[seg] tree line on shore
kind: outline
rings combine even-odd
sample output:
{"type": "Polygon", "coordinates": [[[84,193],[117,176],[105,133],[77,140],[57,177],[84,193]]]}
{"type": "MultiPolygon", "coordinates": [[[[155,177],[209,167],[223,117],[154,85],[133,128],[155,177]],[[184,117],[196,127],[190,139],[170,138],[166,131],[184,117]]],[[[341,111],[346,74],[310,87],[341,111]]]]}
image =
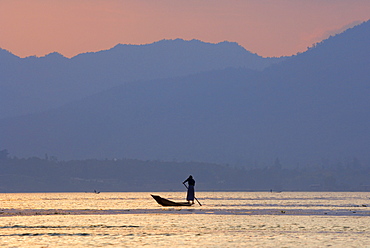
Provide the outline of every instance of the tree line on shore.
{"type": "Polygon", "coordinates": [[[94,190],[110,192],[149,191],[180,191],[185,189],[181,182],[191,173],[196,180],[196,187],[198,191],[370,191],[369,179],[370,167],[363,165],[356,159],[346,164],[342,163],[328,166],[309,165],[292,168],[285,168],[277,158],[271,165],[262,168],[254,167],[240,167],[198,162],[183,162],[147,161],[132,159],[95,159],[59,161],[54,157],[45,156],[45,158],[34,157],[26,158],[9,157],[7,150],[1,150],[0,155],[0,192],[4,193],[17,192],[93,192],[94,190]]]}

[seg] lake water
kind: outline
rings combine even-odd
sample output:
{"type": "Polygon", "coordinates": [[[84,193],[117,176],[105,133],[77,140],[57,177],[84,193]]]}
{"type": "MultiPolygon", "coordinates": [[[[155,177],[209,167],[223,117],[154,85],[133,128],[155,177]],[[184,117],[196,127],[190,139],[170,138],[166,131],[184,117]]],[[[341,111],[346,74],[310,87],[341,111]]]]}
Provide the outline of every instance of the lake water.
{"type": "MultiPolygon", "coordinates": [[[[197,197],[203,206],[196,204],[191,207],[161,207],[150,197],[150,192],[130,193],[109,193],[103,192],[99,194],[91,193],[56,193],[0,194],[0,247],[139,247],[143,246],[152,247],[279,247],[370,247],[370,192],[283,192],[279,193],[261,192],[197,192],[197,197]]],[[[176,201],[184,201],[185,192],[156,192],[155,194],[176,201]]]]}

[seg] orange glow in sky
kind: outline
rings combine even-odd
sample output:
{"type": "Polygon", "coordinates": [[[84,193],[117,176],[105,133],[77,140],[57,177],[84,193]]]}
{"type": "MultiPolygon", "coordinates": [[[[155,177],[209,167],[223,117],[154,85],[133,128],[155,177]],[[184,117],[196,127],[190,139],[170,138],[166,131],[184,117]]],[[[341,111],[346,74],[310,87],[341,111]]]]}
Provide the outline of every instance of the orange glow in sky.
{"type": "Polygon", "coordinates": [[[20,57],[24,57],[33,55],[40,56],[56,51],[67,57],[71,57],[81,53],[108,49],[119,43],[124,44],[148,44],[159,40],[181,38],[187,40],[195,39],[215,43],[227,40],[239,43],[247,50],[265,57],[290,55],[305,51],[311,45],[356,24],[370,19],[370,0],[365,0],[0,0],[0,47],[7,50],[20,57]]]}

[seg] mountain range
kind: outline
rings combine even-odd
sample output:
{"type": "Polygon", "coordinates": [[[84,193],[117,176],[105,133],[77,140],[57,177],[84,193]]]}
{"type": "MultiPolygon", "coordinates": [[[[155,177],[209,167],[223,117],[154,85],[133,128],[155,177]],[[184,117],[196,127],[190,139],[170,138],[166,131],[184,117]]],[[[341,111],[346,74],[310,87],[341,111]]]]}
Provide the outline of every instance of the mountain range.
{"type": "MultiPolygon", "coordinates": [[[[267,60],[270,64],[257,67],[242,65],[233,60],[216,68],[202,67],[206,61],[218,60],[199,52],[201,63],[188,70],[178,60],[170,61],[168,56],[166,60],[170,68],[183,68],[182,72],[175,75],[157,73],[153,61],[145,67],[153,69],[151,75],[146,78],[109,80],[105,86],[93,86],[85,95],[77,91],[73,97],[54,104],[55,108],[44,111],[0,120],[0,135],[1,145],[12,153],[22,156],[41,156],[46,153],[63,159],[106,158],[130,158],[175,161],[203,161],[248,166],[264,165],[278,158],[285,167],[309,164],[331,165],[355,158],[362,163],[370,165],[370,127],[370,57],[370,22],[368,21],[313,46],[307,51],[288,58],[267,60]]],[[[90,74],[88,78],[79,78],[84,82],[93,81],[100,85],[105,79],[100,77],[111,70],[115,72],[121,67],[118,58],[115,67],[103,67],[107,51],[96,53],[80,55],[71,60],[95,63],[89,70],[75,66],[77,75],[90,74]],[[93,68],[98,68],[95,74],[93,68]]],[[[42,58],[27,58],[21,63],[31,72],[27,76],[23,74],[15,76],[27,81],[27,77],[36,77],[37,65],[30,62],[49,59],[65,65],[69,63],[67,59],[56,53],[42,58]]],[[[49,77],[64,81],[75,77],[46,62],[44,66],[51,65],[50,70],[42,69],[44,80],[49,77]]],[[[0,57],[18,63],[19,59],[3,51],[0,57]]],[[[160,42],[151,46],[174,42],[188,43],[180,40],[160,42]]],[[[53,97],[57,96],[60,89],[51,87],[53,97]]],[[[25,96],[29,93],[26,82],[22,85],[25,96]]],[[[214,46],[229,45],[241,48],[233,43],[222,43],[214,46]]],[[[19,104],[26,104],[22,96],[18,94],[19,104]]],[[[7,73],[7,78],[12,78],[15,74],[7,73]]],[[[47,86],[40,94],[47,94],[47,86]]],[[[175,53],[179,49],[170,50],[169,54],[175,53]]],[[[250,54],[259,60],[265,61],[256,55],[250,54]]],[[[126,47],[119,45],[111,50],[126,47]]],[[[67,93],[70,86],[64,84],[67,93]]],[[[81,86],[80,91],[89,87],[81,86]]],[[[3,116],[11,116],[10,111],[3,116]]],[[[6,91],[13,92],[10,86],[6,91]]],[[[141,74],[137,70],[132,74],[141,74]]]]}
{"type": "Polygon", "coordinates": [[[272,64],[284,60],[284,58],[263,58],[246,50],[236,43],[228,42],[223,42],[216,44],[207,43],[196,40],[188,41],[178,39],[174,40],[165,40],[145,45],[124,45],[120,44],[108,50],[81,54],[69,59],[55,52],[42,57],[34,57],[20,58],[5,50],[0,50],[0,86],[2,90],[0,94],[0,118],[4,118],[43,111],[61,106],[65,104],[108,89],[126,82],[183,76],[196,73],[234,67],[241,67],[256,70],[261,70],[272,64]]]}

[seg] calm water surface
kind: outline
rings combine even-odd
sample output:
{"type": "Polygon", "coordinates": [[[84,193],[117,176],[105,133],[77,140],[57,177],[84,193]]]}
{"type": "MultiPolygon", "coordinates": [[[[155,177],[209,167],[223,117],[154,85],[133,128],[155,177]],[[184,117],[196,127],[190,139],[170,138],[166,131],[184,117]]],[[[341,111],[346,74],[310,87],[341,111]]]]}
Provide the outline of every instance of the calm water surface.
{"type": "MultiPolygon", "coordinates": [[[[21,194],[0,194],[0,247],[138,247],[144,246],[153,247],[163,246],[168,247],[183,247],[188,246],[209,247],[370,247],[370,193],[342,192],[287,192],[277,193],[255,192],[197,192],[197,198],[203,204],[190,207],[161,207],[151,197],[149,192],[131,193],[97,193],[43,193],[21,194]]],[[[162,192],[157,194],[168,199],[183,201],[185,192],[162,192]]]]}

